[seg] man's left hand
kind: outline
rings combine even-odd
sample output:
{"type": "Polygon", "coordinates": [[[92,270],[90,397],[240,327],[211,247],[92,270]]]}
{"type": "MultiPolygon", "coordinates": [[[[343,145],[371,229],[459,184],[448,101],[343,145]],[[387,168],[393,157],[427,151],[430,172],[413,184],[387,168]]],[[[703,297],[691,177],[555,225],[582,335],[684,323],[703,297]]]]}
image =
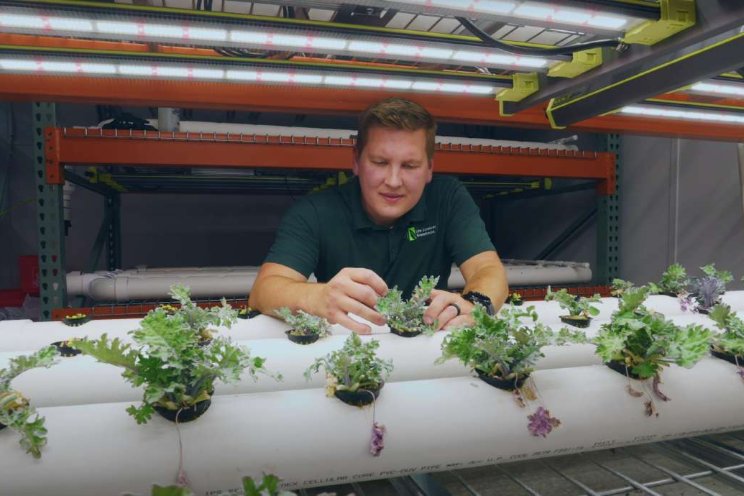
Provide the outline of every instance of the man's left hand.
{"type": "Polygon", "coordinates": [[[474,305],[470,302],[462,298],[460,294],[434,289],[431,294],[430,303],[424,314],[424,322],[430,324],[436,321],[438,325],[436,330],[447,329],[453,329],[474,324],[471,314],[474,305]]]}

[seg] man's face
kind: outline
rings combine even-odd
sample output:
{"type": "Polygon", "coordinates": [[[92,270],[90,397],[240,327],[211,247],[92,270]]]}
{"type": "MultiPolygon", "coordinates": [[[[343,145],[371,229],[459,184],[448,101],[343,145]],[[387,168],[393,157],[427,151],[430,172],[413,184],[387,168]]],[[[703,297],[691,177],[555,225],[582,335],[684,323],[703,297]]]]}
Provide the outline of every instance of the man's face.
{"type": "Polygon", "coordinates": [[[369,129],[365,146],[361,153],[356,159],[354,165],[354,172],[359,178],[361,188],[363,207],[371,219],[378,225],[391,225],[415,206],[421,197],[425,186],[432,178],[432,165],[428,159],[426,151],[426,134],[424,129],[413,131],[393,129],[376,126],[369,129]]]}

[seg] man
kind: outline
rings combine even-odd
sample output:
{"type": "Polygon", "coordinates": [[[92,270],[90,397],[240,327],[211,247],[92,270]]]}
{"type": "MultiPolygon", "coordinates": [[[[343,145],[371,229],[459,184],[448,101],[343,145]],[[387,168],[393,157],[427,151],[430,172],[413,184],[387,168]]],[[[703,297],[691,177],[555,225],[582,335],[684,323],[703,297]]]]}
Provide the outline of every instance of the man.
{"type": "Polygon", "coordinates": [[[508,291],[504,268],[488,236],[476,205],[463,186],[455,178],[433,175],[436,122],[424,108],[414,102],[391,97],[373,105],[361,115],[353,168],[355,177],[343,186],[304,197],[295,204],[284,217],[274,244],[259,272],[250,295],[250,306],[270,315],[278,308],[287,307],[321,316],[361,334],[371,333],[370,327],[349,317],[351,313],[381,326],[386,321],[374,308],[378,298],[397,285],[408,298],[419,280],[426,275],[440,275],[437,288],[446,288],[452,262],[459,266],[466,282],[463,296],[440,289],[434,291],[424,318],[427,323],[438,322],[438,329],[472,323],[471,312],[477,301],[493,311],[503,304],[508,291]],[[306,281],[311,273],[316,274],[317,284],[306,281]]]}

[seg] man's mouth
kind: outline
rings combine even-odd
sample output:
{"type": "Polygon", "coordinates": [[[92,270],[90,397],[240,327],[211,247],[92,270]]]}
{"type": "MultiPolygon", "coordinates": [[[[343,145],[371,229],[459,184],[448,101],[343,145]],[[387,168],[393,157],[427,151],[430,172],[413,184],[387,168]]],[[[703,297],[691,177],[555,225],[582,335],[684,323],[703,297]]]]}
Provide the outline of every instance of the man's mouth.
{"type": "Polygon", "coordinates": [[[382,193],[380,194],[387,203],[391,203],[392,204],[396,203],[402,199],[403,195],[402,195],[382,193]]]}

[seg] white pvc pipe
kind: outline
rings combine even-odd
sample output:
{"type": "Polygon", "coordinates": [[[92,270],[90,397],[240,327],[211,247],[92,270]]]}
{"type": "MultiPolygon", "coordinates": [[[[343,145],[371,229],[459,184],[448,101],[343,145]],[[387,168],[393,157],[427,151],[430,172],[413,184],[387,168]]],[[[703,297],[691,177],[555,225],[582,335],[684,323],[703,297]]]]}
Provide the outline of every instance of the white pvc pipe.
{"type": "MultiPolygon", "coordinates": [[[[376,404],[376,419],[386,426],[385,449],[379,457],[369,455],[372,408],[358,409],[326,397],[322,389],[299,390],[216,397],[206,415],[194,422],[181,425],[185,470],[197,495],[238,488],[242,476],[260,477],[263,472],[277,474],[287,488],[308,487],[424,473],[607,448],[744,428],[742,383],[731,364],[718,360],[706,359],[690,370],[673,367],[664,371],[663,391],[672,399],[667,403],[656,401],[659,417],[645,418],[643,400],[626,394],[627,379],[603,366],[594,366],[538,371],[533,374],[543,403],[563,424],[546,438],[532,437],[527,429],[528,417],[538,404],[519,409],[511,395],[468,377],[386,384],[376,404]]],[[[49,433],[41,460],[34,460],[19,447],[17,437],[10,432],[0,434],[0,452],[4,453],[0,471],[4,493],[19,496],[35,495],[53,490],[56,495],[83,496],[132,492],[147,494],[152,484],[169,484],[175,480],[179,457],[175,425],[157,417],[146,425],[138,425],[125,413],[128,403],[41,408],[49,433]]]]}
{"type": "MultiPolygon", "coordinates": [[[[103,271],[92,273],[71,272],[66,275],[69,296],[84,295],[100,301],[114,301],[121,302],[129,300],[167,298],[170,286],[177,284],[189,286],[192,290],[192,297],[245,297],[252,289],[259,267],[183,267],[181,268],[151,268],[120,270],[111,272],[103,271]]],[[[520,286],[558,284],[577,284],[591,281],[592,273],[588,263],[542,261],[534,262],[506,260],[505,265],[507,279],[511,285],[520,286]]],[[[453,266],[448,281],[448,289],[462,289],[465,285],[464,277],[457,266],[453,266]]],[[[316,281],[312,274],[308,281],[316,281]]]]}

